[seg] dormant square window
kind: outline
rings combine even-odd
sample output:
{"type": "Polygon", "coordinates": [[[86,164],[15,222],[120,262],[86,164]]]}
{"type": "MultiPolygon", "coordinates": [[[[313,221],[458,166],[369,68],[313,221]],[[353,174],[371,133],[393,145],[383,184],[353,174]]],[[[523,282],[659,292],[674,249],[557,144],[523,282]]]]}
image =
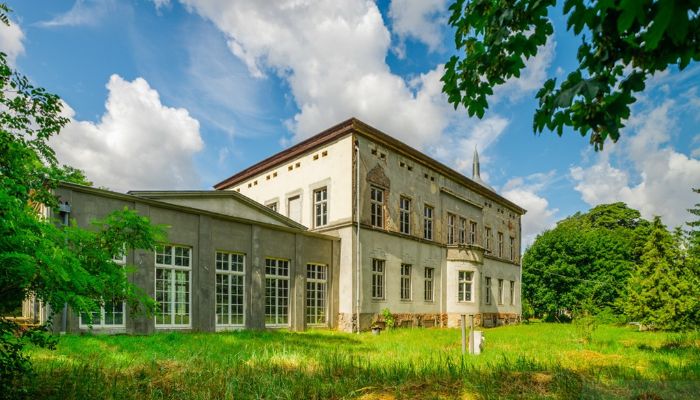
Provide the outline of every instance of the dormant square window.
{"type": "Polygon", "coordinates": [[[469,226],[470,226],[469,235],[469,243],[472,244],[477,244],[477,229],[478,227],[476,222],[472,221],[470,221],[469,226]]]}
{"type": "Polygon", "coordinates": [[[472,301],[472,294],[473,272],[469,271],[458,271],[458,302],[468,302],[472,301]]]}
{"type": "Polygon", "coordinates": [[[491,296],[492,298],[491,291],[491,278],[486,276],[485,281],[485,304],[491,304],[491,296]]]}
{"type": "Polygon", "coordinates": [[[447,244],[454,244],[455,242],[455,228],[456,216],[453,214],[449,214],[448,212],[447,217],[447,244]]]}
{"type": "Polygon", "coordinates": [[[465,244],[466,242],[466,230],[467,220],[464,218],[459,218],[459,243],[461,244],[465,244]]]}
{"type": "Polygon", "coordinates": [[[434,301],[434,268],[426,267],[424,273],[424,300],[430,302],[434,301]]]}
{"type": "Polygon", "coordinates": [[[155,264],[156,268],[155,281],[155,290],[156,300],[159,305],[156,311],[156,327],[190,327],[190,305],[191,281],[190,277],[191,269],[191,248],[187,247],[170,245],[157,245],[155,253],[155,264]]]}
{"type": "Polygon", "coordinates": [[[411,300],[411,291],[412,287],[411,282],[411,265],[407,264],[401,264],[401,271],[400,292],[400,296],[401,300],[411,300]]]}
{"type": "Polygon", "coordinates": [[[408,198],[402,196],[400,199],[400,232],[404,234],[410,234],[410,224],[411,204],[411,200],[408,198]]]}
{"type": "Polygon", "coordinates": [[[372,259],[372,287],[371,287],[373,299],[384,299],[384,285],[385,261],[377,259],[372,259]]]}
{"type": "Polygon", "coordinates": [[[245,257],[243,254],[217,251],[215,255],[216,281],[216,324],[223,327],[230,326],[240,326],[244,325],[244,301],[245,257]]]}
{"type": "Polygon", "coordinates": [[[497,233],[498,237],[498,257],[503,257],[503,250],[504,242],[503,244],[504,238],[504,236],[502,232],[499,232],[497,233]]]}
{"type": "Polygon", "coordinates": [[[278,208],[278,203],[276,202],[271,203],[267,204],[267,207],[271,209],[273,211],[277,212],[278,208]]]}
{"type": "Polygon", "coordinates": [[[319,227],[327,225],[328,221],[328,206],[327,187],[322,188],[314,191],[314,219],[315,227],[319,227]]]}
{"type": "Polygon", "coordinates": [[[486,253],[491,253],[492,247],[492,242],[491,244],[492,239],[492,235],[491,228],[486,226],[484,234],[485,238],[485,245],[486,253]]]}
{"type": "Polygon", "coordinates": [[[434,208],[430,206],[424,205],[424,239],[429,240],[433,240],[433,222],[434,208]]]}
{"type": "Polygon", "coordinates": [[[326,300],[327,294],[327,266],[320,264],[307,264],[306,289],[306,323],[312,325],[321,325],[327,322],[326,300]]]}
{"type": "Polygon", "coordinates": [[[504,283],[503,279],[498,279],[498,303],[499,305],[503,305],[504,303],[504,294],[505,296],[504,290],[504,286],[503,288],[504,283]]]}
{"type": "Polygon", "coordinates": [[[370,204],[371,208],[370,213],[371,221],[371,225],[379,228],[383,228],[384,224],[383,208],[384,204],[384,190],[373,186],[370,189],[370,204]]]}
{"type": "Polygon", "coordinates": [[[289,260],[265,258],[265,285],[266,289],[265,300],[265,323],[269,326],[285,326],[289,324],[288,314],[289,296],[289,260]]]}

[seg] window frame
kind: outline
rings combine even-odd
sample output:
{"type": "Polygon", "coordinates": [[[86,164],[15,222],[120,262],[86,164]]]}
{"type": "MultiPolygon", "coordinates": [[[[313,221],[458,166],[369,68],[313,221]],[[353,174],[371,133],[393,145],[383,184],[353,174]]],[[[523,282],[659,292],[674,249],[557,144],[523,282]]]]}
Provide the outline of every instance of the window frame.
{"type": "Polygon", "coordinates": [[[451,213],[447,213],[447,245],[451,245],[455,244],[455,231],[456,215],[451,213]]]}
{"type": "Polygon", "coordinates": [[[504,279],[498,279],[498,305],[504,305],[505,301],[504,295],[505,297],[504,286],[504,279]]]}
{"type": "Polygon", "coordinates": [[[492,252],[492,248],[491,250],[492,244],[492,228],[490,227],[485,227],[485,234],[484,232],[485,240],[485,250],[487,254],[493,253],[492,252]]]}
{"type": "Polygon", "coordinates": [[[384,205],[386,197],[384,189],[377,186],[371,185],[370,188],[370,225],[373,227],[383,229],[385,225],[384,216],[384,205]],[[381,199],[377,199],[377,197],[381,197],[381,199]]]}
{"type": "Polygon", "coordinates": [[[485,277],[485,303],[486,305],[490,305],[492,304],[491,300],[492,296],[492,286],[491,288],[492,279],[490,276],[486,276],[488,277],[485,277]]]}
{"type": "Polygon", "coordinates": [[[245,326],[246,318],[246,297],[247,289],[245,284],[246,266],[246,253],[223,250],[216,250],[215,253],[215,314],[215,328],[236,328],[245,326]],[[219,323],[219,316],[218,309],[219,305],[225,303],[219,303],[219,275],[227,277],[228,302],[224,304],[227,306],[228,312],[225,314],[228,319],[229,323],[219,323]],[[232,277],[241,278],[241,286],[241,323],[231,323],[234,316],[233,310],[234,304],[231,302],[234,296],[232,290],[234,286],[232,277]],[[227,256],[227,265],[228,269],[225,270],[219,269],[219,254],[227,256]],[[233,270],[233,256],[240,256],[242,259],[240,263],[241,267],[240,271],[233,270]]]}
{"type": "Polygon", "coordinates": [[[510,280],[510,305],[515,305],[515,282],[514,280],[510,280]]]}
{"type": "Polygon", "coordinates": [[[400,301],[412,301],[412,265],[402,263],[400,273],[400,301]]]}
{"type": "Polygon", "coordinates": [[[328,186],[324,186],[313,190],[312,194],[313,198],[313,222],[315,228],[323,227],[328,225],[329,204],[328,197],[328,186]],[[322,193],[324,194],[324,198],[319,200],[317,196],[322,193]],[[321,208],[321,212],[319,215],[319,206],[321,208]],[[319,217],[321,220],[319,223],[319,217]]]}
{"type": "Polygon", "coordinates": [[[458,243],[461,244],[466,244],[467,237],[466,234],[467,219],[463,217],[459,217],[458,236],[458,243]]]}
{"type": "Polygon", "coordinates": [[[424,205],[423,222],[423,238],[426,240],[433,240],[434,214],[434,207],[426,204],[424,205]]]}
{"type": "Polygon", "coordinates": [[[83,315],[87,315],[87,313],[79,313],[79,328],[84,329],[124,329],[126,326],[126,302],[122,301],[116,302],[112,301],[110,302],[105,302],[101,303],[99,312],[92,313],[93,315],[99,313],[99,324],[94,323],[95,318],[93,316],[93,321],[91,324],[84,321],[83,315]],[[114,314],[121,314],[121,323],[117,324],[105,324],[105,317],[108,313],[105,308],[108,304],[112,304],[112,310],[108,312],[112,314],[112,320],[114,320],[114,314]],[[121,312],[114,312],[114,305],[121,303],[121,312]]]}
{"type": "Polygon", "coordinates": [[[372,278],[371,283],[371,296],[372,300],[385,300],[386,294],[385,280],[386,272],[386,260],[372,258],[371,275],[372,278]],[[378,270],[380,266],[381,271],[378,270]]]}
{"type": "Polygon", "coordinates": [[[474,303],[474,278],[475,274],[474,271],[464,270],[457,270],[458,276],[457,282],[458,288],[457,293],[458,303],[474,303]],[[469,279],[463,279],[463,274],[469,274],[469,279]],[[466,290],[467,286],[469,290],[466,290]]]}
{"type": "MultiPolygon", "coordinates": [[[[192,269],[193,247],[171,243],[167,244],[162,243],[157,245],[154,254],[154,259],[155,273],[154,278],[155,296],[158,297],[158,269],[171,271],[170,283],[171,287],[168,294],[172,296],[169,302],[171,307],[170,318],[171,323],[158,323],[158,314],[163,314],[159,309],[154,317],[156,329],[179,329],[192,327],[192,269]],[[187,316],[188,324],[180,324],[174,323],[177,317],[176,308],[176,296],[177,272],[186,272],[188,296],[187,297],[187,305],[188,311],[187,316]],[[171,264],[158,262],[158,247],[171,248],[170,253],[171,264]],[[177,256],[176,251],[178,248],[183,249],[187,249],[189,254],[188,258],[188,265],[176,265],[177,256]]],[[[166,254],[162,252],[163,260],[165,260],[166,254]]]]}
{"type": "Polygon", "coordinates": [[[509,238],[510,244],[510,261],[515,261],[515,238],[514,236],[510,236],[509,238]]]}
{"type": "Polygon", "coordinates": [[[498,256],[499,258],[503,258],[504,237],[504,236],[503,232],[500,232],[500,230],[497,234],[498,240],[498,244],[497,242],[498,248],[498,256]]]}
{"type": "Polygon", "coordinates": [[[424,301],[429,302],[434,302],[434,286],[435,268],[431,267],[424,267],[424,301]]]}
{"type": "Polygon", "coordinates": [[[306,270],[304,315],[305,321],[308,326],[326,326],[328,323],[328,275],[329,269],[327,264],[317,263],[306,263],[306,270]],[[310,291],[314,293],[321,293],[321,298],[323,305],[319,307],[319,296],[315,297],[316,302],[313,306],[309,304],[309,295],[310,291]],[[312,275],[309,267],[316,267],[317,269],[312,275]],[[314,317],[315,322],[310,322],[310,317],[314,317]],[[312,291],[309,285],[314,286],[312,291]],[[319,317],[319,309],[322,314],[319,317]],[[323,278],[319,278],[322,273],[323,278]],[[323,319],[319,323],[319,318],[323,319]],[[313,309],[312,313],[308,312],[313,309]]]}
{"type": "Polygon", "coordinates": [[[400,196],[399,213],[400,228],[399,230],[401,234],[411,235],[411,209],[412,201],[410,197],[404,196],[400,196]]]}
{"type": "Polygon", "coordinates": [[[476,221],[470,220],[469,223],[469,232],[468,236],[469,240],[469,244],[476,245],[478,244],[478,224],[476,221]]]}
{"type": "Polygon", "coordinates": [[[291,278],[291,260],[282,258],[270,257],[265,257],[265,306],[264,317],[265,327],[270,327],[274,328],[281,327],[290,327],[290,306],[291,278]],[[279,298],[280,282],[286,282],[286,315],[284,315],[286,322],[280,322],[280,305],[279,298]],[[268,305],[268,280],[272,280],[275,282],[274,291],[276,300],[274,305],[268,305]],[[274,322],[268,324],[268,318],[273,316],[268,314],[268,307],[274,307],[275,312],[274,317],[274,322]],[[268,273],[268,261],[274,261],[275,263],[274,270],[275,268],[274,274],[268,273]],[[286,263],[286,275],[281,275],[278,273],[282,262],[286,263]]]}

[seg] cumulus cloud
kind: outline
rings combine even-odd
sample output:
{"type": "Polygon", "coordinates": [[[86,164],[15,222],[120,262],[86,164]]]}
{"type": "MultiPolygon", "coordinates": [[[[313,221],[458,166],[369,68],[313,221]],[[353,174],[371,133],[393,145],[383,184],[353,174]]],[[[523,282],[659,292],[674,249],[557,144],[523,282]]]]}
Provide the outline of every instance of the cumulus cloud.
{"type": "Polygon", "coordinates": [[[517,204],[526,209],[527,213],[522,217],[522,238],[523,250],[527,248],[535,240],[536,236],[545,230],[554,227],[556,223],[555,215],[559,210],[556,208],[551,208],[549,202],[541,193],[545,189],[549,186],[556,177],[556,171],[551,171],[547,173],[538,173],[530,175],[526,177],[517,177],[510,180],[506,183],[502,189],[502,195],[517,204]]]}
{"type": "Polygon", "coordinates": [[[105,106],[106,110],[98,123],[74,120],[75,112],[66,105],[65,112],[71,121],[58,136],[52,138],[51,143],[60,162],[82,169],[97,186],[104,186],[121,191],[133,189],[180,189],[198,187],[199,179],[192,157],[203,148],[198,121],[192,118],[186,109],[166,107],[161,102],[158,92],[150,87],[142,77],[129,82],[117,75],[112,75],[107,85],[109,94],[105,106]]]}
{"type": "Polygon", "coordinates": [[[445,13],[447,9],[446,0],[392,0],[390,6],[388,15],[392,22],[392,30],[399,38],[401,42],[397,49],[400,57],[403,58],[403,41],[408,38],[412,38],[421,42],[427,45],[430,51],[434,51],[440,49],[442,42],[442,34],[441,27],[446,25],[446,18],[445,13]]]}
{"type": "Polygon", "coordinates": [[[38,22],[38,26],[47,28],[68,26],[72,27],[79,26],[95,26],[99,24],[101,20],[109,15],[109,12],[115,8],[114,0],[76,0],[71,9],[64,13],[56,15],[50,20],[38,22]]]}
{"type": "Polygon", "coordinates": [[[11,21],[10,25],[0,24],[0,51],[4,52],[7,56],[7,60],[10,65],[15,65],[16,58],[24,53],[24,44],[23,46],[24,33],[17,22],[11,21]]]}
{"type": "Polygon", "coordinates": [[[210,20],[226,35],[230,50],[246,64],[252,76],[261,77],[271,73],[276,74],[287,82],[299,111],[287,124],[294,133],[294,140],[300,140],[316,133],[342,120],[355,116],[417,147],[422,147],[437,140],[452,122],[454,112],[447,104],[441,92],[441,66],[408,81],[391,72],[385,60],[391,45],[391,36],[382,19],[381,13],[373,2],[353,0],[311,2],[303,1],[288,1],[271,3],[254,1],[196,0],[180,0],[191,10],[210,20]]]}
{"type": "Polygon", "coordinates": [[[668,100],[632,117],[616,145],[607,148],[592,165],[571,167],[570,173],[583,200],[592,206],[602,203],[622,201],[639,210],[646,219],[658,214],[668,226],[682,225],[690,216],[686,209],[697,203],[697,196],[690,189],[700,186],[700,160],[677,151],[670,146],[669,142],[678,129],[677,122],[678,116],[686,110],[692,112],[692,101],[679,103],[674,100],[668,100]]]}
{"type": "MultiPolygon", "coordinates": [[[[494,88],[494,93],[490,99],[493,103],[505,100],[514,101],[518,100],[527,94],[533,93],[541,88],[548,76],[548,71],[555,57],[556,41],[552,35],[544,45],[539,47],[536,55],[525,61],[525,68],[521,73],[520,78],[512,77],[503,84],[494,88]]],[[[558,66],[556,73],[561,74],[558,66]]]]}

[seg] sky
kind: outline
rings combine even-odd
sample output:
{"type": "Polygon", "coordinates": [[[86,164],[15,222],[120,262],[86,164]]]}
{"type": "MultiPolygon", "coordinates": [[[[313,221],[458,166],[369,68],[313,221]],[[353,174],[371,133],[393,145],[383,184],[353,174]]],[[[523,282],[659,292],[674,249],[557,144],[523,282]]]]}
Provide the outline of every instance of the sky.
{"type": "Polygon", "coordinates": [[[550,131],[536,136],[531,128],[537,90],[548,77],[563,78],[576,67],[575,56],[580,40],[567,31],[561,11],[550,12],[556,33],[527,64],[524,74],[496,89],[483,119],[469,118],[464,108],[453,109],[440,90],[443,65],[455,52],[453,34],[447,23],[447,0],[330,0],[326,1],[182,0],[10,0],[12,26],[0,26],[0,50],[6,52],[10,63],[37,85],[61,96],[70,123],[50,142],[61,162],[84,170],[95,185],[119,191],[142,189],[204,189],[257,162],[350,117],[357,117],[471,177],[472,150],[479,148],[482,178],[500,193],[529,211],[523,218],[523,242],[528,246],[539,232],[554,226],[556,221],[601,203],[623,201],[649,218],[658,214],[670,228],[692,219],[687,209],[700,200],[691,188],[700,186],[700,64],[694,63],[681,72],[674,68],[652,76],[635,104],[618,143],[607,143],[603,152],[594,152],[587,138],[566,130],[561,138],[550,131]]]}

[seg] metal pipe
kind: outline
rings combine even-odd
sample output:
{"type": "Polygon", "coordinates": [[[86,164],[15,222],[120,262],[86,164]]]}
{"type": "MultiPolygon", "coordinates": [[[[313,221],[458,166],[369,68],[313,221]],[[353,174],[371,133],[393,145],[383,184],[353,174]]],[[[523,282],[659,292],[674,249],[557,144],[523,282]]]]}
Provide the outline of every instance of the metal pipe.
{"type": "Polygon", "coordinates": [[[359,144],[357,140],[355,142],[356,164],[356,183],[355,187],[356,207],[355,213],[356,213],[356,289],[356,315],[357,333],[360,334],[360,308],[361,300],[360,302],[361,286],[361,267],[360,234],[360,159],[359,144]]]}

